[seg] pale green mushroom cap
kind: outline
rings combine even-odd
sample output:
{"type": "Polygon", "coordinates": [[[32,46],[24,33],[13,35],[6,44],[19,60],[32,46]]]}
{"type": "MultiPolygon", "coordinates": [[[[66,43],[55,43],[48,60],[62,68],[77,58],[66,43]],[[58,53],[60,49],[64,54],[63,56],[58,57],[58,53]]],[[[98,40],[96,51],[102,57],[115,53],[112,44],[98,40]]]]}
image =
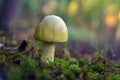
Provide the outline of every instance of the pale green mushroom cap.
{"type": "Polygon", "coordinates": [[[60,17],[53,15],[48,15],[50,16],[46,16],[36,28],[35,31],[34,36],[36,40],[40,40],[48,42],[66,42],[68,39],[68,31],[65,23],[60,17]]]}

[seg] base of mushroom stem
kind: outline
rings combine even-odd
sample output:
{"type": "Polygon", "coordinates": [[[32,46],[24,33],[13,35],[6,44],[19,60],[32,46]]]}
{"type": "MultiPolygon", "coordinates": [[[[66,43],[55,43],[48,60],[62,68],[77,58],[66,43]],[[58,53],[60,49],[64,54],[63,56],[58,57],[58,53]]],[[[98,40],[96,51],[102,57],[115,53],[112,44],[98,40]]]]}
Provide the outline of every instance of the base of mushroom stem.
{"type": "Polygon", "coordinates": [[[55,47],[55,43],[48,42],[44,42],[42,45],[41,61],[44,62],[53,62],[54,61],[54,57],[55,47]]]}

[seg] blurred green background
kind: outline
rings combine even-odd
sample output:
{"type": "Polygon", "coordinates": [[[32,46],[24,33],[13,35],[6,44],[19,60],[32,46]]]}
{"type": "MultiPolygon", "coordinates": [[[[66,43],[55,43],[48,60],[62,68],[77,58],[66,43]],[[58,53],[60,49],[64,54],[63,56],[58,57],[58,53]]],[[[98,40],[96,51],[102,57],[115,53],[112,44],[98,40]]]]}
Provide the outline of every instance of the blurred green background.
{"type": "MultiPolygon", "coordinates": [[[[104,44],[104,46],[112,46],[113,44],[117,44],[114,42],[119,42],[120,38],[119,33],[120,35],[120,30],[119,25],[120,25],[119,21],[120,17],[120,0],[79,0],[21,0],[22,2],[22,4],[20,4],[19,9],[17,12],[17,14],[13,21],[11,23],[12,27],[11,27],[14,38],[17,39],[21,40],[29,38],[33,38],[34,30],[37,24],[39,24],[41,20],[42,20],[44,16],[53,14],[59,16],[65,21],[68,28],[69,34],[69,41],[73,40],[76,41],[88,41],[92,43],[99,44],[104,44]]],[[[3,1],[5,0],[0,0],[0,6],[2,7],[3,5],[3,1]]],[[[14,0],[10,0],[14,2],[12,3],[16,3],[18,2],[14,0]]],[[[9,1],[6,0],[6,5],[9,1]]],[[[1,11],[2,8],[0,8],[1,11]]],[[[8,11],[11,12],[13,11],[8,11]]]]}
{"type": "MultiPolygon", "coordinates": [[[[117,40],[119,40],[120,39],[119,35],[120,33],[119,24],[120,12],[119,14],[120,1],[118,0],[78,0],[24,0],[24,2],[21,6],[21,8],[15,19],[13,26],[16,26],[12,28],[16,30],[12,31],[20,36],[19,38],[22,38],[32,36],[34,32],[34,30],[37,24],[39,24],[39,23],[44,16],[53,14],[62,17],[63,19],[66,23],[68,27],[69,33],[69,39],[74,40],[83,40],[95,42],[103,42],[108,41],[109,43],[109,39],[114,39],[111,37],[113,37],[117,40]]],[[[2,5],[2,2],[1,3],[2,5]]]]}

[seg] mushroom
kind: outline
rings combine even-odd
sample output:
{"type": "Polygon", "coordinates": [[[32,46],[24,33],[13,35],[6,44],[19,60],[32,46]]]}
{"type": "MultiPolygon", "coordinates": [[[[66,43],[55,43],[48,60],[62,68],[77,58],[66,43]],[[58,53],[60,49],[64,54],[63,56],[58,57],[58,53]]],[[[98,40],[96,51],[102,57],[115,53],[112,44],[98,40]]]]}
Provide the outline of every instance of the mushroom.
{"type": "Polygon", "coordinates": [[[35,31],[34,36],[36,40],[40,40],[43,41],[43,45],[41,46],[42,48],[41,61],[44,62],[50,62],[48,61],[53,62],[54,60],[54,58],[55,46],[57,42],[66,42],[68,39],[68,31],[65,23],[59,16],[53,15],[49,15],[45,17],[44,18],[36,28],[35,31]]]}

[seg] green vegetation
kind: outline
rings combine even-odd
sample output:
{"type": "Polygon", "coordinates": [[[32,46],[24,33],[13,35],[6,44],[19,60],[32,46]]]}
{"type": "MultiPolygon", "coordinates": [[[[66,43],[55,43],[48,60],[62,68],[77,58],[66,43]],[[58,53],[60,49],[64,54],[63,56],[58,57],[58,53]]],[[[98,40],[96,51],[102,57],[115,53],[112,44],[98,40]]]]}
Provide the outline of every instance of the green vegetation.
{"type": "MultiPolygon", "coordinates": [[[[45,80],[52,80],[54,77],[54,80],[71,80],[80,79],[84,79],[99,80],[119,80],[120,74],[120,64],[118,63],[114,63],[108,62],[105,58],[105,57],[100,54],[96,53],[94,54],[92,59],[90,60],[86,60],[88,59],[82,58],[76,59],[72,58],[68,60],[69,59],[59,58],[55,58],[55,62],[43,63],[40,60],[40,56],[34,58],[26,53],[22,53],[18,52],[16,54],[17,58],[12,59],[13,58],[13,54],[8,56],[6,55],[0,55],[0,57],[4,57],[0,59],[0,71],[1,69],[4,71],[0,72],[0,74],[7,76],[6,77],[6,79],[4,76],[0,76],[1,78],[9,80],[28,80],[32,78],[32,79],[36,80],[40,79],[45,80]],[[11,58],[11,61],[7,60],[5,60],[9,58],[9,59],[11,58]],[[17,63],[18,60],[20,60],[20,64],[17,63]]],[[[13,52],[9,53],[10,54],[13,52]]]]}

